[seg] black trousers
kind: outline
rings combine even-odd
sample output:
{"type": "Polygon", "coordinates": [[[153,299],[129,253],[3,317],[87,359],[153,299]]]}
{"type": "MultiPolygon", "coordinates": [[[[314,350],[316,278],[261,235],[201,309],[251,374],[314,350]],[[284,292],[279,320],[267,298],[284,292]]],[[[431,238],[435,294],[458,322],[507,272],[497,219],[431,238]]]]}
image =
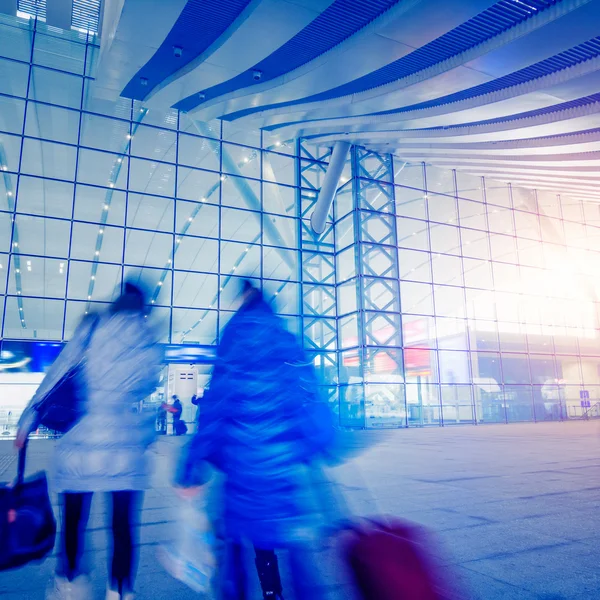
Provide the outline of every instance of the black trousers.
{"type": "MultiPolygon", "coordinates": [[[[119,491],[111,493],[112,509],[112,537],[113,541],[110,580],[110,588],[121,592],[132,591],[134,581],[137,558],[137,530],[134,523],[135,513],[141,501],[142,493],[133,491],[119,491]]],[[[72,580],[83,572],[81,561],[84,550],[84,540],[91,507],[92,493],[63,493],[61,549],[57,574],[72,580]]]]}
{"type": "MultiPolygon", "coordinates": [[[[241,544],[231,543],[228,548],[224,578],[224,600],[246,600],[246,573],[243,564],[243,549],[241,544]]],[[[277,557],[274,551],[269,549],[260,549],[255,547],[255,562],[258,575],[263,594],[263,598],[276,600],[281,597],[282,589],[277,557]]]]}

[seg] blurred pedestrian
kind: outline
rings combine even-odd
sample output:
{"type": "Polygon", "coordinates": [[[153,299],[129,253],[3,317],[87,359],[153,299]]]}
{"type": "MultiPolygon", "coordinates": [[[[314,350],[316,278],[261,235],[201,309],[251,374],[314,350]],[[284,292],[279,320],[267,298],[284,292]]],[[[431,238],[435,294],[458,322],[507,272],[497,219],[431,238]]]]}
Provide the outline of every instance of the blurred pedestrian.
{"type": "Polygon", "coordinates": [[[54,584],[47,597],[57,600],[74,600],[91,597],[91,590],[82,560],[84,540],[93,492],[109,492],[112,500],[112,559],[106,599],[132,598],[137,556],[135,515],[149,482],[149,466],[146,450],[155,437],[155,414],[134,411],[133,406],[155,391],[162,357],[144,315],[145,297],[141,289],[127,282],[123,293],[106,312],[100,314],[95,325],[84,319],[54,365],[50,369],[20,422],[17,444],[22,446],[27,436],[36,426],[34,404],[51,391],[66,373],[85,356],[82,368],[78,372],[86,391],[85,415],[58,441],[53,459],[51,482],[62,498],[62,535],[54,584]],[[86,351],[84,341],[89,338],[86,351]],[[94,332],[89,336],[91,326],[94,332]]]}
{"type": "MultiPolygon", "coordinates": [[[[258,290],[248,281],[244,281],[241,307],[224,329],[209,387],[202,400],[202,418],[196,435],[183,452],[176,477],[176,484],[184,488],[202,485],[208,480],[207,463],[211,463],[224,474],[223,515],[226,544],[226,557],[223,576],[223,598],[234,600],[244,599],[246,576],[242,558],[242,543],[248,540],[255,548],[255,560],[264,598],[270,600],[282,599],[282,588],[275,549],[288,549],[296,600],[319,600],[323,594],[310,553],[310,545],[317,541],[319,520],[316,508],[320,503],[312,497],[310,465],[333,442],[333,425],[327,406],[319,401],[314,370],[293,335],[289,333],[258,290]]],[[[183,490],[183,494],[193,494],[195,490],[183,490]]]]}
{"type": "Polygon", "coordinates": [[[194,394],[191,399],[192,406],[193,405],[197,407],[195,416],[195,420],[196,424],[199,420],[200,416],[200,397],[196,394],[194,394]]]}
{"type": "Polygon", "coordinates": [[[158,434],[165,435],[167,431],[167,411],[163,402],[161,404],[157,410],[157,415],[156,419],[158,434]]]}
{"type": "Polygon", "coordinates": [[[182,419],[183,407],[181,402],[178,396],[174,394],[173,399],[172,407],[173,421],[173,429],[174,435],[178,436],[183,435],[187,432],[187,427],[182,419]]]}

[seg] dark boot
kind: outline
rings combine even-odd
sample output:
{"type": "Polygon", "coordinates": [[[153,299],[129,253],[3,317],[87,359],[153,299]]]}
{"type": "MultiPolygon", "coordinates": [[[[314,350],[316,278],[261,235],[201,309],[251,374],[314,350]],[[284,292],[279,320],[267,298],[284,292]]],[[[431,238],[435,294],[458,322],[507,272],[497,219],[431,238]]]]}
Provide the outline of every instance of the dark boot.
{"type": "Polygon", "coordinates": [[[263,550],[255,548],[256,556],[255,562],[263,594],[264,600],[283,600],[282,593],[282,586],[279,571],[277,558],[273,550],[263,550]]]}

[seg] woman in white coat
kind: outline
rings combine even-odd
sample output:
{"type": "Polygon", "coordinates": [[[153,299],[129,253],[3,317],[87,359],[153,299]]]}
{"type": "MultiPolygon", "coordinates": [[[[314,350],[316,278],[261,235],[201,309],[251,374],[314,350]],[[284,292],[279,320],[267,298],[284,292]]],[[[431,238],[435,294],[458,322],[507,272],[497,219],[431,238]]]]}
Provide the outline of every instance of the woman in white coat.
{"type": "Polygon", "coordinates": [[[37,427],[35,407],[62,377],[83,359],[82,368],[78,370],[86,397],[85,414],[57,443],[50,480],[53,489],[62,496],[62,537],[55,581],[48,597],[58,600],[77,600],[87,598],[91,591],[82,564],[83,543],[93,492],[110,492],[112,504],[113,551],[107,599],[132,598],[136,558],[134,517],[149,482],[149,467],[146,450],[155,438],[155,416],[134,410],[141,401],[153,392],[157,383],[162,356],[144,314],[145,304],[144,293],[137,287],[127,282],[123,293],[104,314],[84,319],[48,373],[21,419],[16,445],[22,445],[31,431],[37,427]]]}

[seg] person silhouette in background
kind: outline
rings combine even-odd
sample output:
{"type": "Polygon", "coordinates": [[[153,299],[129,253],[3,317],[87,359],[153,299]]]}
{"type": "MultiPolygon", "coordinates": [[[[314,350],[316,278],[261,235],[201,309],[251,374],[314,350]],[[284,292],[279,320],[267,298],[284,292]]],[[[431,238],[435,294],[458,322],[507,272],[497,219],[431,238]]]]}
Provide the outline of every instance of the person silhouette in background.
{"type": "Polygon", "coordinates": [[[85,356],[82,367],[77,371],[86,392],[85,414],[57,443],[50,482],[61,495],[62,529],[55,580],[47,595],[52,600],[82,600],[92,597],[92,590],[82,562],[85,534],[94,492],[109,492],[112,502],[112,554],[107,600],[132,599],[137,557],[135,515],[149,482],[149,463],[146,451],[155,438],[155,414],[134,411],[133,407],[153,392],[158,382],[162,359],[161,353],[145,317],[145,295],[139,287],[126,282],[122,295],[105,312],[85,317],[49,371],[20,420],[16,443],[17,447],[23,447],[28,435],[37,427],[35,406],[85,356]]]}
{"type": "Polygon", "coordinates": [[[243,542],[247,541],[255,547],[256,566],[265,600],[282,599],[282,587],[275,550],[287,548],[296,600],[319,600],[323,594],[309,547],[318,537],[319,516],[316,508],[320,504],[312,495],[310,464],[324,454],[333,441],[333,424],[329,408],[319,399],[315,370],[295,338],[250,281],[244,280],[241,307],[226,326],[222,334],[209,387],[202,399],[202,418],[195,436],[182,452],[175,480],[183,495],[192,495],[209,479],[208,462],[224,474],[223,517],[226,552],[222,586],[225,600],[245,600],[246,576],[243,561],[243,542]]]}

